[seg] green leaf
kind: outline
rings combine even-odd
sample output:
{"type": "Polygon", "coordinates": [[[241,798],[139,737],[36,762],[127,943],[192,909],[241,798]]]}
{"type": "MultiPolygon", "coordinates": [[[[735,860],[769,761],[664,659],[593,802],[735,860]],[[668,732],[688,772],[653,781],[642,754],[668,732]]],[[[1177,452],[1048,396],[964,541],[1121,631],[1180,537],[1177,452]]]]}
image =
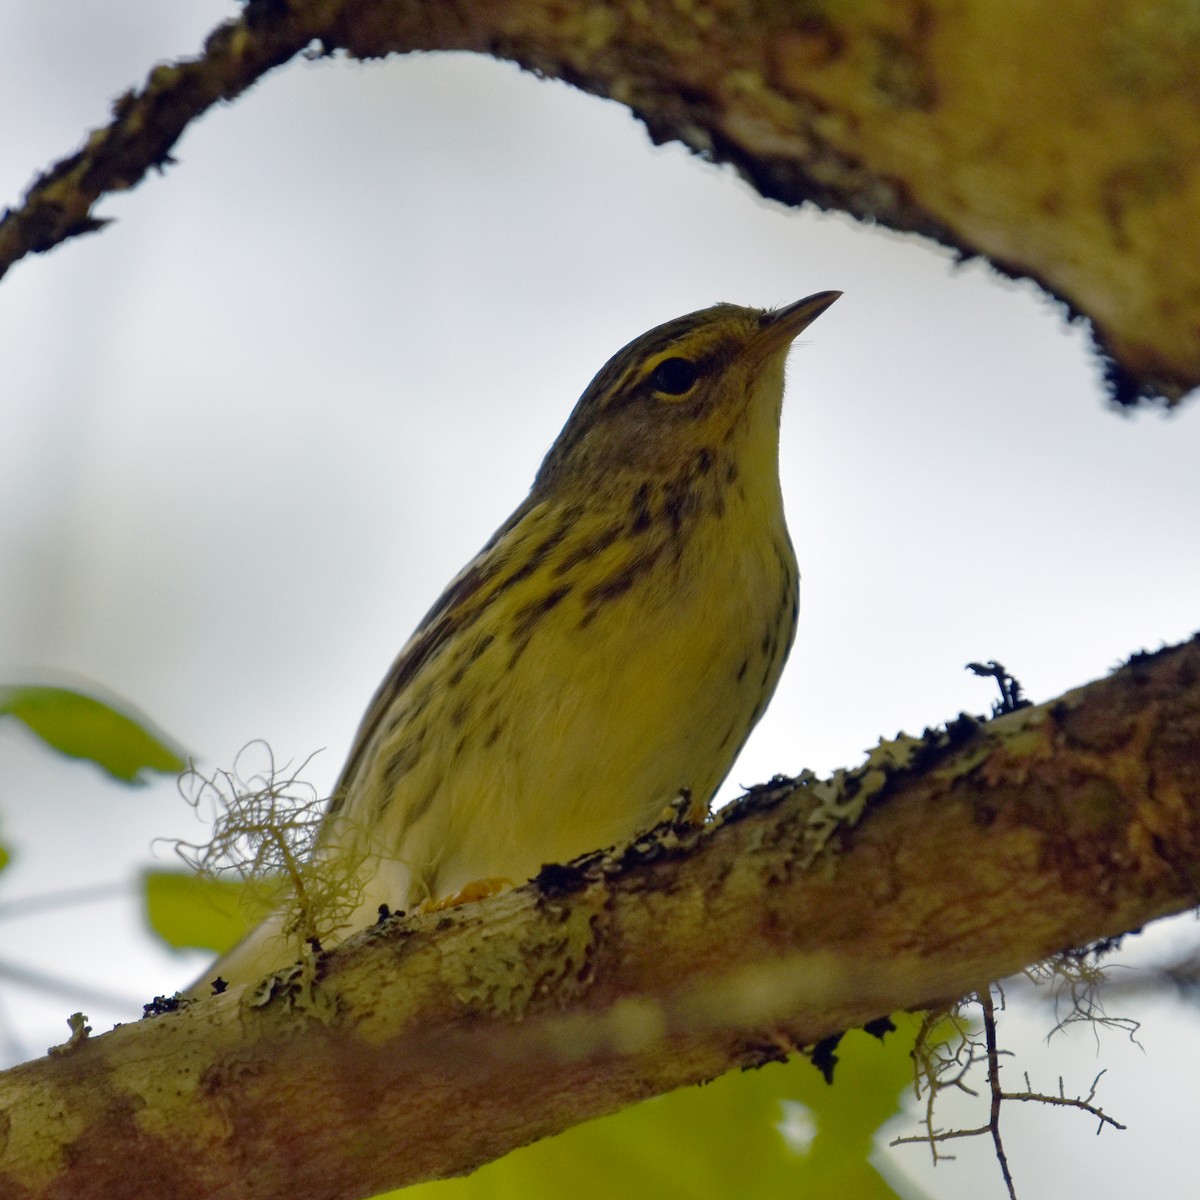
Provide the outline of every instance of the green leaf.
{"type": "MultiPolygon", "coordinates": [[[[754,1200],[789,1196],[852,1197],[856,1200],[895,1200],[898,1194],[870,1162],[877,1129],[900,1109],[901,1097],[912,1079],[911,1051],[920,1019],[906,1014],[894,1018],[899,1028],[882,1042],[860,1030],[848,1033],[839,1046],[834,1082],[829,1086],[807,1059],[797,1056],[752,1072],[733,1072],[703,1087],[684,1088],[515,1151],[465,1178],[423,1184],[387,1194],[399,1200],[605,1200],[618,1196],[653,1196],[658,1200],[727,1200],[732,1195],[754,1200]],[[816,1132],[807,1146],[787,1136],[788,1126],[806,1124],[816,1132]]],[[[920,1194],[907,1188],[909,1200],[920,1194]]]]}
{"type": "Polygon", "coordinates": [[[204,948],[221,954],[237,943],[273,907],[279,896],[281,883],[277,880],[245,881],[208,878],[184,871],[148,870],[143,873],[145,912],[150,927],[161,939],[173,948],[204,948]]]}
{"type": "Polygon", "coordinates": [[[124,712],[110,703],[71,689],[31,685],[0,688],[0,714],[14,717],[50,746],[64,755],[91,761],[116,779],[129,783],[140,782],[137,775],[144,769],[176,774],[185,766],[181,753],[152,728],[147,719],[130,707],[124,712]]]}

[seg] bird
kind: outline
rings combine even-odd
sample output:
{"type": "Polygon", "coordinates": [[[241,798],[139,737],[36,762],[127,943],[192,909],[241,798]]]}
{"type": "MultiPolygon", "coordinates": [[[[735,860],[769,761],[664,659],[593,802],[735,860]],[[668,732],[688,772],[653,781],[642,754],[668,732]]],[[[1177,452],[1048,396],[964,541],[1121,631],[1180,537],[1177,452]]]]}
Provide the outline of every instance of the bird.
{"type": "Polygon", "coordinates": [[[683,796],[689,817],[700,820],[774,692],[796,632],[800,577],[785,518],[779,472],[779,435],[787,356],[794,339],[839,298],[840,291],[822,291],[777,310],[718,304],[659,325],[619,349],[586,387],[538,470],[529,494],[443,592],[403,646],[364,714],[310,850],[316,865],[344,878],[347,899],[330,919],[283,905],[215,963],[203,978],[228,985],[256,981],[298,959],[300,942],[316,928],[326,949],[377,919],[377,914],[486,893],[500,880],[519,885],[543,867],[633,838],[683,796]]]}

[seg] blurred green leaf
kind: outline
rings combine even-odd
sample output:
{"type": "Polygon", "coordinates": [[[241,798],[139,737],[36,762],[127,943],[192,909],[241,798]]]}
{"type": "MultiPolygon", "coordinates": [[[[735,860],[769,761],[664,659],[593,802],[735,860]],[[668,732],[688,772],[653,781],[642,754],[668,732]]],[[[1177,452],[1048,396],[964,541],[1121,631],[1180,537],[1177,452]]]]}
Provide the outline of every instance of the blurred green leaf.
{"type": "Polygon", "coordinates": [[[30,685],[0,688],[0,714],[14,717],[50,746],[64,755],[93,762],[114,778],[127,783],[139,782],[138,775],[143,769],[171,773],[178,773],[185,766],[181,753],[154,730],[147,719],[130,707],[122,711],[110,703],[71,689],[30,685]]]}
{"type": "Polygon", "coordinates": [[[0,844],[0,870],[2,870],[8,866],[11,860],[10,854],[6,847],[0,844]]]}
{"type": "MultiPolygon", "coordinates": [[[[900,1107],[902,1095],[912,1079],[911,1051],[920,1019],[903,1013],[883,1043],[862,1031],[849,1032],[839,1046],[834,1082],[829,1086],[805,1057],[753,1071],[730,1073],[703,1087],[684,1088],[515,1151],[465,1178],[423,1184],[387,1194],[397,1200],[562,1200],[611,1200],[613,1196],[653,1197],[657,1200],[729,1200],[804,1196],[819,1200],[894,1200],[898,1195],[870,1162],[876,1132],[900,1107]],[[812,1133],[811,1141],[787,1133],[805,1125],[812,1133]]],[[[909,1200],[920,1193],[907,1189],[909,1200]]]]}
{"type": "Polygon", "coordinates": [[[279,896],[281,883],[275,880],[245,881],[206,878],[187,871],[147,870],[143,875],[145,911],[149,925],[160,938],[173,948],[200,948],[222,953],[237,943],[273,907],[279,896]]]}

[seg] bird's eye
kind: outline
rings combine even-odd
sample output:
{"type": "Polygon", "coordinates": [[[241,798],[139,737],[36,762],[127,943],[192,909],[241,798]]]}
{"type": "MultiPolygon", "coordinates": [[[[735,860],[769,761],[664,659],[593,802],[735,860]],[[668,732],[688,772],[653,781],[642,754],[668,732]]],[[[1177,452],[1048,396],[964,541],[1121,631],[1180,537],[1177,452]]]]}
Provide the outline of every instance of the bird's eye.
{"type": "Polygon", "coordinates": [[[697,365],[690,360],[680,357],[670,357],[659,363],[650,374],[650,384],[655,391],[671,395],[681,395],[689,391],[695,382],[699,372],[697,365]]]}

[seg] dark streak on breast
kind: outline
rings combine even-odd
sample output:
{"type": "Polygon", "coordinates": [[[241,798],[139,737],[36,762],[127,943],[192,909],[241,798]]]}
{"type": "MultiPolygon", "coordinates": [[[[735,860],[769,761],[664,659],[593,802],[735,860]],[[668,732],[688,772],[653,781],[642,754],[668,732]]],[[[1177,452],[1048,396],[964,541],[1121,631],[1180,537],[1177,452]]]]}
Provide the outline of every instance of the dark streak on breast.
{"type": "Polygon", "coordinates": [[[554,577],[561,577],[580,564],[598,556],[620,539],[624,533],[622,527],[614,525],[595,537],[582,541],[568,551],[554,567],[553,573],[554,577]]]}
{"type": "MultiPolygon", "coordinates": [[[[395,788],[403,777],[410,772],[420,758],[420,751],[419,744],[415,739],[406,743],[391,755],[384,769],[383,776],[385,785],[389,790],[395,788]]],[[[384,802],[384,809],[390,800],[390,795],[384,802]]]]}
{"type": "MultiPolygon", "coordinates": [[[[630,590],[639,577],[651,569],[661,555],[662,547],[656,547],[632,559],[601,583],[586,591],[584,598],[585,610],[598,609],[601,605],[618,597],[630,590]]],[[[591,617],[585,611],[585,620],[591,617]]]]}
{"type": "Polygon", "coordinates": [[[653,520],[651,508],[651,487],[649,483],[644,482],[639,485],[634,494],[630,509],[631,513],[630,532],[634,534],[639,534],[650,528],[653,520]]]}
{"type": "Polygon", "coordinates": [[[514,640],[528,638],[540,620],[562,601],[572,590],[571,585],[563,585],[517,611],[513,625],[512,636],[514,640]]]}

